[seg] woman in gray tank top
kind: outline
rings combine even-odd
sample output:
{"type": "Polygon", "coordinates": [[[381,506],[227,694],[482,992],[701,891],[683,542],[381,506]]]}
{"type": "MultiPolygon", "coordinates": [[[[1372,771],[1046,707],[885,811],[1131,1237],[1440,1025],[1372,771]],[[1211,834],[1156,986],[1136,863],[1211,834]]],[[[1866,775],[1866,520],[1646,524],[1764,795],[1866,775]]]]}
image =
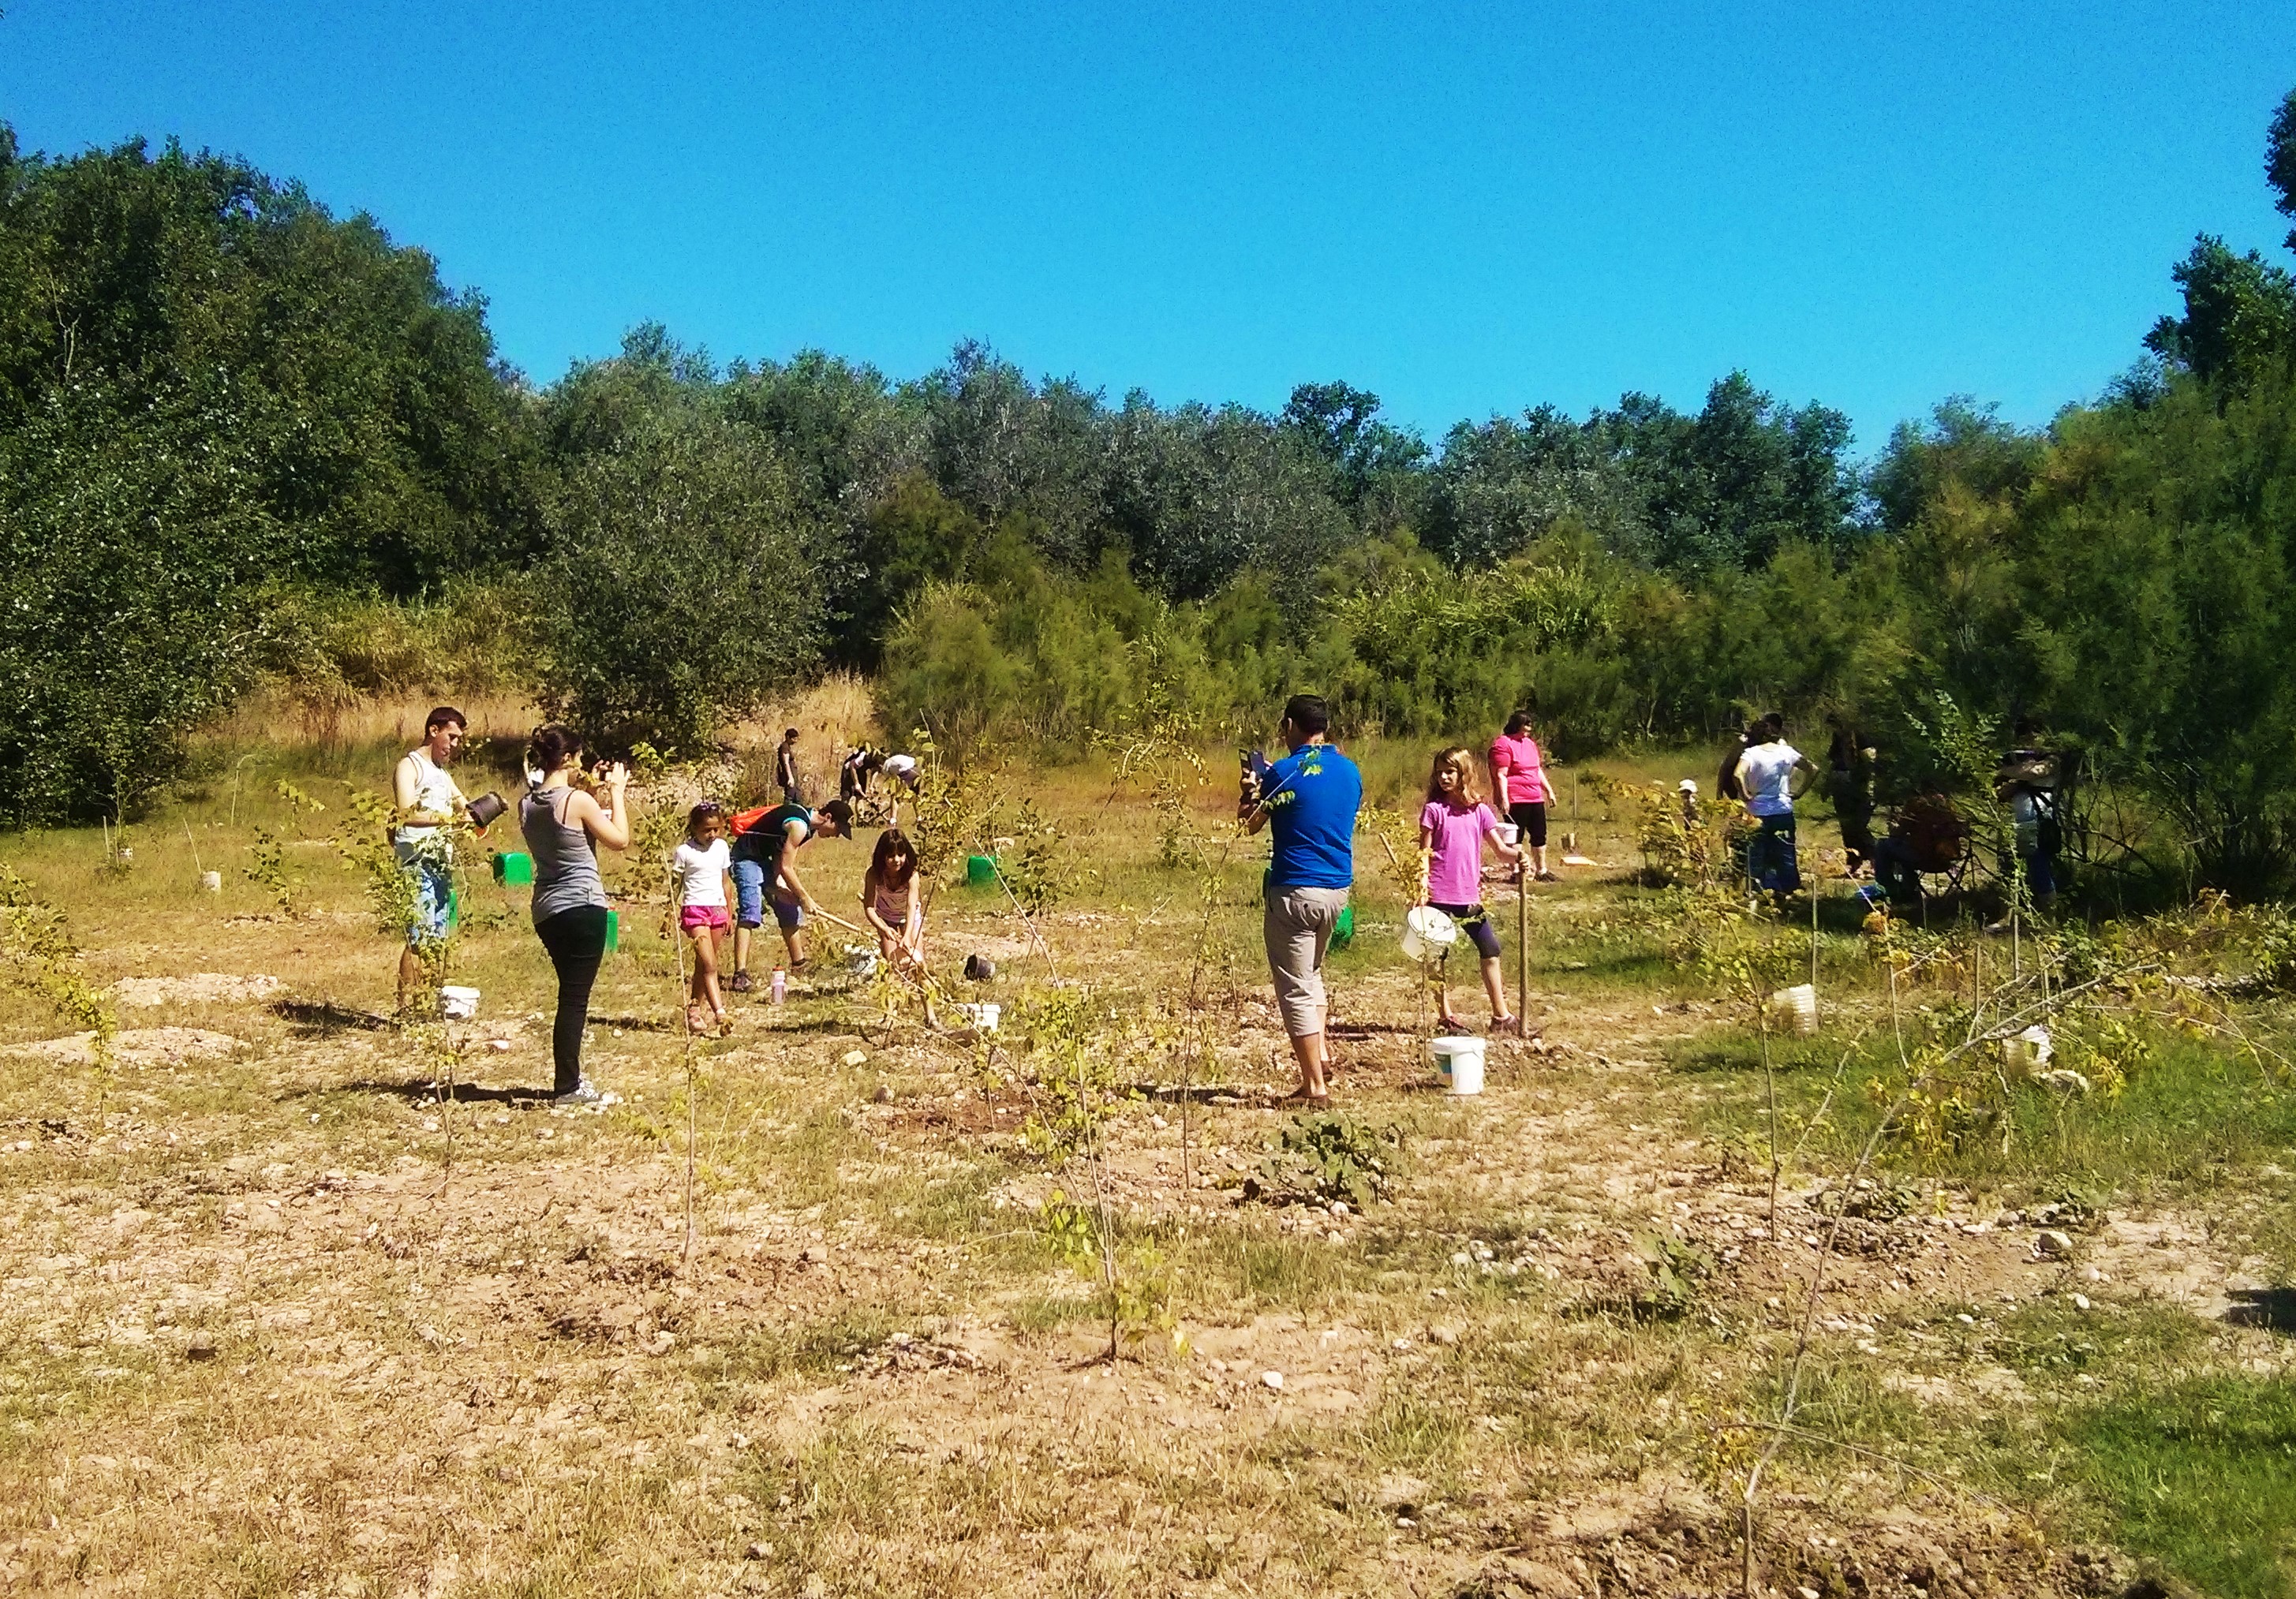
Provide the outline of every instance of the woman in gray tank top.
{"type": "Polygon", "coordinates": [[[588,1104],[601,1096],[580,1073],[580,1052],[589,996],[605,950],[609,910],[595,857],[595,843],[623,850],[630,840],[626,767],[617,761],[605,767],[603,801],[571,786],[584,749],[579,735],[558,724],[537,728],[529,745],[529,764],[544,774],[540,786],[527,795],[519,808],[521,830],[536,866],[532,908],[536,928],[557,972],[559,993],[553,1033],[554,1093],[561,1103],[588,1104]]]}

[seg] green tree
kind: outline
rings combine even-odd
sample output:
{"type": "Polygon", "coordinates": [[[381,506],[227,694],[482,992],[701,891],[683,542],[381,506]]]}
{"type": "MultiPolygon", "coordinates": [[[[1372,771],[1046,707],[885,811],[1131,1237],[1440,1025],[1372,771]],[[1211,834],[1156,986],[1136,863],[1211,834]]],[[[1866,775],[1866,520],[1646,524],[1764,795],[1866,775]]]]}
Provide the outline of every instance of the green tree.
{"type": "Polygon", "coordinates": [[[669,751],[698,750],[727,718],[753,709],[815,666],[820,655],[822,612],[816,570],[795,519],[787,471],[768,442],[709,413],[670,407],[628,423],[609,447],[587,451],[570,463],[549,513],[550,549],[537,573],[542,608],[538,628],[548,665],[546,705],[609,744],[644,738],[669,751]]]}

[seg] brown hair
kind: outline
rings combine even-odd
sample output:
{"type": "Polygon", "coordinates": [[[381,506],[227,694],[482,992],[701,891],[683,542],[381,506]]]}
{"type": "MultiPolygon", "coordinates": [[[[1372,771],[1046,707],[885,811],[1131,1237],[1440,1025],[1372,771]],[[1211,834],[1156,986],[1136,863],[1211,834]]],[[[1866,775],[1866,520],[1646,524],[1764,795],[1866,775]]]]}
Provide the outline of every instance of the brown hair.
{"type": "Polygon", "coordinates": [[[1445,768],[1456,761],[1462,770],[1464,779],[1459,798],[1470,808],[1481,802],[1476,760],[1472,751],[1464,745],[1447,747],[1438,752],[1431,767],[1427,795],[1429,801],[1447,803],[1449,798],[1441,788],[1440,776],[1445,768]]]}
{"type": "Polygon", "coordinates": [[[874,846],[867,876],[890,889],[906,889],[917,868],[918,857],[914,846],[899,829],[889,827],[881,834],[874,846]],[[904,857],[904,864],[897,876],[889,865],[889,857],[897,852],[904,857]]]}
{"type": "Polygon", "coordinates": [[[581,755],[585,746],[581,736],[572,729],[562,724],[547,724],[535,729],[529,739],[529,759],[545,776],[552,775],[571,757],[581,755]]]}

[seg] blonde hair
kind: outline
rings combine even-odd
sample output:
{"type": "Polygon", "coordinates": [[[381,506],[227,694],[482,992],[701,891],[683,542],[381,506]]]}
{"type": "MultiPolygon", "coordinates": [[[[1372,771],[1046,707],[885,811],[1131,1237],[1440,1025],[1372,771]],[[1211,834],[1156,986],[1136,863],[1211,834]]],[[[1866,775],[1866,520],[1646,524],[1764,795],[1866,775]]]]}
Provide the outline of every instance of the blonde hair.
{"type": "Polygon", "coordinates": [[[1459,798],[1470,808],[1482,801],[1475,757],[1472,750],[1464,745],[1448,747],[1438,752],[1431,764],[1428,783],[1427,799],[1433,802],[1448,802],[1449,797],[1443,790],[1440,780],[1445,767],[1456,763],[1461,771],[1463,779],[1459,798]]]}

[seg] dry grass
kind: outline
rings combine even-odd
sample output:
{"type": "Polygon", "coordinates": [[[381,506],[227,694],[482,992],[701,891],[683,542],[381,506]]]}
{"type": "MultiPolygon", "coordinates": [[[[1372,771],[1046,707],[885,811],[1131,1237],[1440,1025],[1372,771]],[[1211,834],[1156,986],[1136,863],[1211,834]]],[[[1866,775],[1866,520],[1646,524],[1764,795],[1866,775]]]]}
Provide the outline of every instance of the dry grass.
{"type": "MultiPolygon", "coordinates": [[[[1792,1225],[1767,1235],[1765,1182],[1702,1130],[1715,1086],[1663,1062],[1718,1021],[1676,974],[1603,955],[1627,842],[1587,805],[1581,843],[1604,864],[1534,903],[1537,1046],[1498,1045],[1490,1093],[1464,1102],[1431,1093],[1419,1057],[1417,995],[1392,946],[1400,904],[1365,870],[1357,946],[1334,959],[1345,1108],[1411,1134],[1402,1191],[1365,1217],[1238,1201],[1283,1119],[1264,1100],[1286,1078],[1241,852],[1208,915],[1193,878],[1156,866],[1157,821],[1090,767],[1030,776],[1090,874],[1040,931],[1124,1037],[1119,1081],[1169,1084],[1189,1018],[1174,1008],[1200,926],[1211,928],[1201,1104],[1126,1097],[1109,1114],[1102,1176],[1032,1157],[1021,1125],[1048,1105],[1013,1036],[997,1050],[882,1022],[875,993],[824,977],[781,1008],[742,1003],[734,1038],[705,1046],[689,1086],[668,945],[636,904],[594,1003],[591,1067],[624,1101],[604,1113],[559,1113],[524,1093],[546,1080],[547,970],[515,898],[484,883],[471,895],[457,974],[486,992],[480,1020],[455,1036],[465,1097],[440,1103],[422,1038],[197,988],[121,1016],[127,1029],[195,1028],[237,1041],[223,1057],[171,1057],[159,1035],[107,1078],[36,1054],[1,1054],[0,1571],[14,1589],[201,1594],[1235,1594],[1734,1592],[1730,1453],[1711,1430],[1771,1391],[1813,1255],[1792,1225]],[[1185,1350],[1158,1333],[1111,1369],[1084,1278],[1046,1242],[1037,1209],[1054,1187],[1103,1194],[1125,1241],[1152,1241],[1185,1350]],[[1654,1321],[1632,1238],[1655,1229],[1700,1243],[1717,1263],[1685,1316],[1654,1321]],[[686,1256],[684,1186],[689,1107],[698,1131],[696,1243],[686,1256]]],[[[2072,1592],[2081,1580],[2053,1542],[2085,1513],[2018,1474],[2040,1401],[1983,1341],[2005,1292],[2028,1302],[2070,1291],[2070,1267],[2032,1260],[2030,1231],[1964,1232],[1918,1215],[1873,1226],[1829,1272],[1837,1308],[1819,1338],[1828,1424],[2014,1507],[1822,1448],[1790,1455],[1762,1526],[1766,1582],[1825,1592],[2072,1592]]],[[[135,830],[132,874],[100,875],[95,839],[59,833],[20,841],[9,861],[71,914],[92,980],[268,974],[336,1016],[387,1008],[394,956],[324,846],[289,846],[309,910],[283,920],[238,873],[251,823],[295,831],[264,780],[135,830]],[[199,892],[184,824],[202,863],[228,873],[221,901],[199,892]]],[[[1055,990],[1008,903],[950,889],[936,907],[936,961],[991,952],[1006,1005],[1055,990]]],[[[2195,1297],[2221,1286],[2226,1245],[2191,1228],[2174,1251],[2107,1232],[2091,1247],[2128,1303],[2186,1290],[2145,1276],[2149,1255],[2205,1266],[2195,1297]]],[[[762,724],[807,729],[808,765],[866,726],[862,686],[843,683],[762,724]]],[[[857,884],[866,840],[819,845],[816,882],[857,884]]],[[[0,1042],[33,1043],[55,1026],[20,996],[0,1007],[0,1042]]],[[[2269,1334],[2221,1334],[2217,1359],[2267,1358],[2269,1334]]],[[[1974,1222],[1983,1201],[1941,1188],[1945,1216],[1974,1222]]],[[[2188,1226],[2167,1212],[2115,1226],[2188,1226]]]]}

